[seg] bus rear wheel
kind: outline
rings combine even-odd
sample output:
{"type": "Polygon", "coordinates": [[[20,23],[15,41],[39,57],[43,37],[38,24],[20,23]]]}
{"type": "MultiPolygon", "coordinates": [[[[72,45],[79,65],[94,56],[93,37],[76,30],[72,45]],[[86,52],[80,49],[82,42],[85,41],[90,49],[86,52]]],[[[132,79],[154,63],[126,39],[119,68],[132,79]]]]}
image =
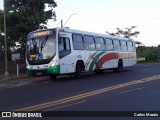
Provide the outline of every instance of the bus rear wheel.
{"type": "Polygon", "coordinates": [[[81,68],[79,63],[78,65],[77,63],[75,72],[74,77],[77,79],[79,79],[81,74],[81,68]]]}
{"type": "Polygon", "coordinates": [[[121,60],[119,60],[118,65],[119,66],[112,71],[116,72],[122,72],[123,70],[123,61],[121,60]]]}

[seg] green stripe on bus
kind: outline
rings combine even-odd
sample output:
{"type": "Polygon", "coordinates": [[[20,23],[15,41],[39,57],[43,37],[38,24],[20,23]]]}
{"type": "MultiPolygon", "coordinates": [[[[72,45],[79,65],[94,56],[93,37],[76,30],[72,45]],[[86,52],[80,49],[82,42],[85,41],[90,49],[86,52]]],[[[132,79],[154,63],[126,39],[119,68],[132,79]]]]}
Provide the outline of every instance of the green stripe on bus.
{"type": "Polygon", "coordinates": [[[92,60],[89,68],[89,71],[93,71],[94,63],[95,65],[95,60],[93,59],[96,59],[100,57],[101,55],[105,53],[106,52],[101,52],[95,56],[92,60]]]}
{"type": "Polygon", "coordinates": [[[57,65],[48,69],[47,74],[60,74],[60,65],[57,65]]]}

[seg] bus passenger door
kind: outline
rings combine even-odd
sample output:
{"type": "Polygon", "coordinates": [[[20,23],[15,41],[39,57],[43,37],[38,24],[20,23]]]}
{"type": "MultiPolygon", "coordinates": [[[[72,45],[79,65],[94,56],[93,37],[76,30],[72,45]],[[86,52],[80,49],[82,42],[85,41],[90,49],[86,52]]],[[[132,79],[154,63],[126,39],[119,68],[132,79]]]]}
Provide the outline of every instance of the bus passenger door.
{"type": "Polygon", "coordinates": [[[67,37],[59,37],[58,44],[59,55],[60,67],[60,72],[61,74],[68,73],[72,72],[74,70],[74,66],[72,65],[71,56],[71,52],[70,39],[67,37]]]}

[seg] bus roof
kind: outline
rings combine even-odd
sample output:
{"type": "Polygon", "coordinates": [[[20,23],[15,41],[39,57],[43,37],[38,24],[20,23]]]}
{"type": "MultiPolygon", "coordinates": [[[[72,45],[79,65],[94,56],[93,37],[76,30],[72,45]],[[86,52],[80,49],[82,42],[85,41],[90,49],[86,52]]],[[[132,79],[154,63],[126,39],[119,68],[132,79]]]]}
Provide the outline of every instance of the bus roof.
{"type": "Polygon", "coordinates": [[[118,36],[108,35],[110,34],[104,34],[92,32],[85,31],[72,29],[68,28],[64,27],[66,28],[55,27],[57,28],[43,29],[39,29],[35,31],[30,32],[29,34],[37,32],[51,30],[56,29],[58,31],[62,31],[72,33],[80,34],[84,35],[88,35],[100,37],[113,39],[124,40],[129,41],[133,41],[133,39],[129,38],[122,37],[118,36]]]}
{"type": "MultiPolygon", "coordinates": [[[[130,40],[128,39],[132,40],[133,39],[123,37],[115,36],[106,34],[102,34],[93,32],[84,31],[72,29],[67,28],[63,28],[64,32],[75,33],[85,35],[90,35],[99,37],[108,38],[114,39],[125,40],[130,40]]],[[[61,27],[60,29],[62,29],[61,27]]]]}

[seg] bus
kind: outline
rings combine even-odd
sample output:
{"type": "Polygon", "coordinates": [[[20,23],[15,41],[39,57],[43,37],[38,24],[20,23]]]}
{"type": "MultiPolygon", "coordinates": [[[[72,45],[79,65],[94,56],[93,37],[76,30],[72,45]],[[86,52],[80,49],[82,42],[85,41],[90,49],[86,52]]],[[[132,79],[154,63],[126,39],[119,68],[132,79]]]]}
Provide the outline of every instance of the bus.
{"type": "Polygon", "coordinates": [[[55,79],[58,75],[67,74],[74,74],[75,78],[80,78],[81,72],[87,72],[94,71],[98,73],[102,72],[107,69],[112,69],[113,71],[122,72],[124,67],[132,66],[136,64],[136,54],[135,43],[133,39],[115,36],[84,31],[77,30],[66,28],[54,28],[52,29],[47,29],[34,31],[29,33],[27,37],[26,46],[26,62],[27,74],[31,76],[42,75],[48,75],[51,79],[55,79]]]}

